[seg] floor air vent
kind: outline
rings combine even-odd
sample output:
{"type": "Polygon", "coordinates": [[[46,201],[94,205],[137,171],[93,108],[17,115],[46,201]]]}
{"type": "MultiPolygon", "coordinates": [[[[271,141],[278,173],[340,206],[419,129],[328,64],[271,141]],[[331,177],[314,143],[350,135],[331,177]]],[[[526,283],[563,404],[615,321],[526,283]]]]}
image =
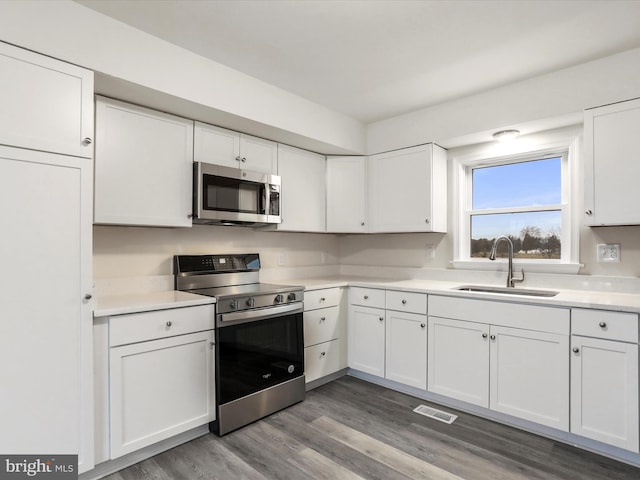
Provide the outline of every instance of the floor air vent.
{"type": "Polygon", "coordinates": [[[458,417],[455,415],[439,410],[423,405],[417,406],[413,411],[417,413],[434,419],[445,423],[450,424],[454,422],[458,417]]]}

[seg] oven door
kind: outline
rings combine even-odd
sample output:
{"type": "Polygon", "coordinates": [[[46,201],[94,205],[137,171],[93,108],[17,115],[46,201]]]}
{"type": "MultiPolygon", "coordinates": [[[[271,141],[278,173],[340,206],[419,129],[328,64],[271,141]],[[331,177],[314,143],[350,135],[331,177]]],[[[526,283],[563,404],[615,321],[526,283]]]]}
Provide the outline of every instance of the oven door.
{"type": "Polygon", "coordinates": [[[198,162],[194,166],[194,221],[204,223],[281,223],[279,210],[280,177],[271,175],[198,162]]]}
{"type": "Polygon", "coordinates": [[[216,380],[218,404],[222,405],[290,380],[304,375],[303,317],[301,304],[291,304],[250,311],[218,315],[216,333],[217,376],[216,380]]]}

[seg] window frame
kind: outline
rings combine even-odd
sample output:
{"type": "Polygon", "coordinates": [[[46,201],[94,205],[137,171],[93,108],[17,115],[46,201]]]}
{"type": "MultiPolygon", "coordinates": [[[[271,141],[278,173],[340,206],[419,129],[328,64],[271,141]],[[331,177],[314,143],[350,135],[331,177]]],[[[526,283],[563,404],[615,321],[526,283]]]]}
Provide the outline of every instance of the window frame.
{"type": "Polygon", "coordinates": [[[576,174],[581,142],[579,136],[570,128],[570,133],[565,131],[539,134],[520,138],[511,145],[493,143],[462,149],[461,154],[453,156],[454,216],[454,255],[452,266],[457,269],[496,270],[506,270],[507,259],[499,259],[495,261],[471,256],[471,216],[476,212],[491,213],[515,213],[557,210],[561,210],[561,259],[530,259],[514,258],[514,264],[531,272],[562,273],[577,273],[581,265],[578,261],[580,228],[575,214],[578,210],[577,200],[580,192],[576,174]],[[472,210],[472,172],[474,168],[509,164],[554,157],[561,157],[561,203],[539,207],[512,207],[472,210]]]}

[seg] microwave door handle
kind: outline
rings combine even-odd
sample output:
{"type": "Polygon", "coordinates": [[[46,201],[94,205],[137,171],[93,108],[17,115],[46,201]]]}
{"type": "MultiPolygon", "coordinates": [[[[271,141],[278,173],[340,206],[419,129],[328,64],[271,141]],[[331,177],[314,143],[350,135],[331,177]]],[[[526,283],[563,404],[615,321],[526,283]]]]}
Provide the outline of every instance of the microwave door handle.
{"type": "Polygon", "coordinates": [[[268,198],[269,186],[268,184],[263,184],[262,193],[261,199],[262,203],[260,210],[262,214],[266,215],[270,215],[269,209],[270,205],[269,204],[268,198]]]}

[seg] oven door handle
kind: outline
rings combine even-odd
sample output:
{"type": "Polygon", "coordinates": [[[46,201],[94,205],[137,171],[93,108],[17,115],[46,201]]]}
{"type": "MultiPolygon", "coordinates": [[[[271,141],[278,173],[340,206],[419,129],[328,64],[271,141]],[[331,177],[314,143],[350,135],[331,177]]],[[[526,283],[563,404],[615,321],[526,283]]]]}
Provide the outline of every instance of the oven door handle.
{"type": "Polygon", "coordinates": [[[276,317],[285,314],[300,313],[303,311],[303,307],[302,303],[295,303],[293,304],[289,304],[261,309],[227,313],[218,315],[218,327],[223,327],[229,325],[263,320],[276,317]]]}

